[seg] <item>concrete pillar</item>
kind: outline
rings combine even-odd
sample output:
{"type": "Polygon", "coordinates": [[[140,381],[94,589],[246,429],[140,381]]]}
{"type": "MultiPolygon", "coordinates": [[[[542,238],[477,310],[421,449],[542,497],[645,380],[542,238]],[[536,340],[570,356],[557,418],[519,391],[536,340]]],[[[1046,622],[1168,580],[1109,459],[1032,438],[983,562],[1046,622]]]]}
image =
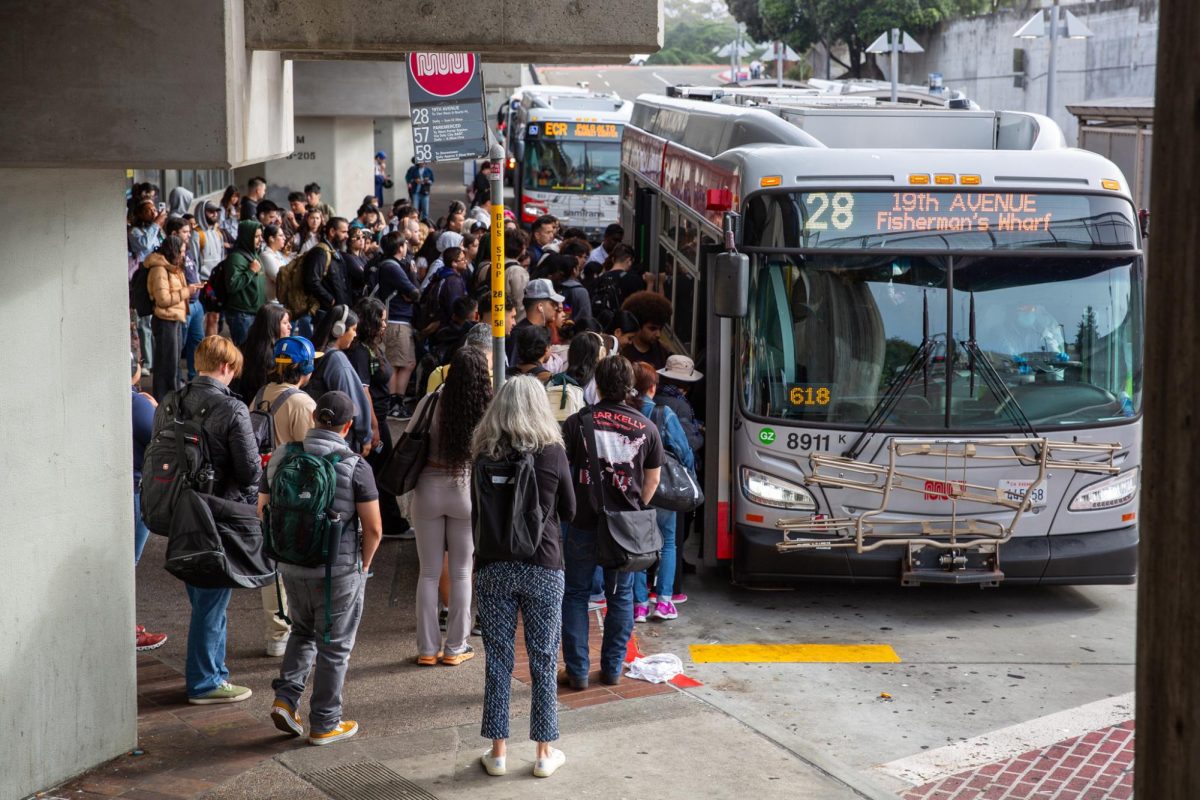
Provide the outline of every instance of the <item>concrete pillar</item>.
{"type": "Polygon", "coordinates": [[[245,179],[254,174],[261,174],[268,183],[268,196],[283,206],[290,191],[302,191],[306,183],[315,182],[322,187],[322,201],[328,203],[338,215],[353,218],[363,198],[374,191],[373,155],[376,151],[373,119],[366,117],[348,117],[309,116],[294,118],[295,142],[293,155],[237,170],[237,174],[244,187],[245,179]]]}
{"type": "Polygon", "coordinates": [[[124,171],[113,169],[0,169],[0,238],[6,254],[0,265],[0,310],[9,343],[0,350],[0,374],[7,376],[0,402],[5,457],[0,462],[0,542],[6,567],[0,587],[0,627],[5,643],[0,649],[0,731],[0,798],[19,798],[61,781],[132,748],[136,742],[131,439],[129,330],[123,215],[124,171]]]}
{"type": "Polygon", "coordinates": [[[1196,492],[1197,414],[1192,405],[1200,386],[1200,275],[1196,270],[1196,253],[1200,251],[1200,226],[1195,225],[1194,196],[1200,161],[1200,117],[1196,112],[1200,91],[1200,64],[1192,44],[1200,31],[1200,6],[1192,0],[1161,0],[1160,30],[1172,33],[1159,37],[1152,187],[1152,259],[1147,292],[1146,335],[1145,439],[1138,608],[1136,797],[1157,800],[1192,800],[1200,796],[1200,680],[1195,669],[1200,660],[1200,609],[1195,588],[1200,569],[1200,539],[1195,532],[1200,513],[1200,493],[1196,492]]]}

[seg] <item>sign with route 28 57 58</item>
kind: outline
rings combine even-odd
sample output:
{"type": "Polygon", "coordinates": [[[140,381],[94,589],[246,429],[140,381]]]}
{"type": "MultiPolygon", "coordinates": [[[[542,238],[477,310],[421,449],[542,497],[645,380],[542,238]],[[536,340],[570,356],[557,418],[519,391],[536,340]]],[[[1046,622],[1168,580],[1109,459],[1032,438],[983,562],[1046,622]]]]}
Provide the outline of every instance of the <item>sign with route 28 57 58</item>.
{"type": "Polygon", "coordinates": [[[480,158],[488,152],[484,90],[479,59],[476,53],[409,53],[407,61],[407,70],[411,119],[415,158],[422,163],[480,158]]]}

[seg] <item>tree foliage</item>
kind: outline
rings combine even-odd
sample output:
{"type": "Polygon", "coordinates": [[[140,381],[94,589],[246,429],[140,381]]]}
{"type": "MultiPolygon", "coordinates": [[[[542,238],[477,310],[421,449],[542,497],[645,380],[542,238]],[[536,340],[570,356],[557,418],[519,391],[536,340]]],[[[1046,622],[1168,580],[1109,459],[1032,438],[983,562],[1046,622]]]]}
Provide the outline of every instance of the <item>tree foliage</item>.
{"type": "Polygon", "coordinates": [[[798,52],[804,52],[818,43],[829,49],[839,44],[846,45],[849,56],[848,63],[835,58],[854,77],[861,77],[866,47],[880,34],[894,27],[914,32],[926,29],[949,19],[993,11],[998,5],[1010,5],[1013,0],[726,0],[732,14],[749,27],[754,26],[760,40],[781,39],[798,52]]]}
{"type": "Polygon", "coordinates": [[[711,6],[703,2],[676,0],[664,8],[664,47],[646,61],[650,64],[678,64],[721,63],[725,60],[715,55],[713,51],[733,41],[737,34],[737,23],[731,16],[724,14],[714,16],[711,6]]]}

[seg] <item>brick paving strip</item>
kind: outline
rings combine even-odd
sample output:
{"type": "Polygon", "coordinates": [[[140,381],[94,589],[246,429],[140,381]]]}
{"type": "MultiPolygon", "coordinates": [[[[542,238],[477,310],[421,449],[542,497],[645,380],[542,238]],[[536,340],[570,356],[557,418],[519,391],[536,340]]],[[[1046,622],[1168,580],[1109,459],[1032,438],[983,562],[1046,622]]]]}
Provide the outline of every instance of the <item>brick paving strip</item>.
{"type": "Polygon", "coordinates": [[[1133,796],[1135,723],[1131,720],[1097,730],[1001,761],[955,774],[908,790],[903,795],[904,800],[1127,800],[1133,796]]]}
{"type": "MultiPolygon", "coordinates": [[[[196,797],[254,768],[265,760],[296,747],[296,740],[282,736],[267,719],[242,709],[242,704],[198,706],[187,704],[181,673],[150,654],[137,656],[138,716],[138,755],[125,754],[57,788],[39,795],[47,799],[89,800],[118,797],[142,800],[178,800],[196,797]]],[[[652,684],[627,678],[613,688],[600,683],[598,667],[590,676],[591,687],[583,692],[559,687],[560,704],[567,709],[577,709],[612,701],[669,693],[678,690],[670,684],[652,684]]],[[[520,626],[514,678],[528,685],[531,680],[520,626]]],[[[598,664],[602,633],[602,615],[597,612],[589,637],[590,662],[598,664]]],[[[634,643],[629,652],[637,652],[634,643]]]]}

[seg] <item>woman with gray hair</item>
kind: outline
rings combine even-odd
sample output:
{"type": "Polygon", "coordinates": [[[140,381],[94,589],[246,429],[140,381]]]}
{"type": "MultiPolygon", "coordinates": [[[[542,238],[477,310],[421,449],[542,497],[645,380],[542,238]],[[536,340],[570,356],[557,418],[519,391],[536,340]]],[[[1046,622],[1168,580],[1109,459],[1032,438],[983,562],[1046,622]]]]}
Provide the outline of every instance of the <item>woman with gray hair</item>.
{"type": "MultiPolygon", "coordinates": [[[[539,542],[531,557],[523,560],[490,561],[479,552],[476,559],[476,595],[486,660],[482,737],[492,739],[492,746],[480,759],[489,775],[498,776],[506,773],[506,741],[509,735],[509,702],[518,609],[524,622],[524,636],[532,680],[531,738],[536,744],[535,777],[549,777],[565,760],[565,755],[550,744],[559,738],[556,690],[557,659],[561,637],[561,614],[564,585],[564,566],[559,521],[569,522],[575,514],[575,493],[559,427],[548,407],[544,385],[532,376],[518,376],[504,383],[473,433],[471,448],[476,471],[491,463],[531,454],[542,523],[539,542]]],[[[487,509],[484,504],[503,502],[474,491],[475,520],[503,519],[512,509],[487,509]]]]}

